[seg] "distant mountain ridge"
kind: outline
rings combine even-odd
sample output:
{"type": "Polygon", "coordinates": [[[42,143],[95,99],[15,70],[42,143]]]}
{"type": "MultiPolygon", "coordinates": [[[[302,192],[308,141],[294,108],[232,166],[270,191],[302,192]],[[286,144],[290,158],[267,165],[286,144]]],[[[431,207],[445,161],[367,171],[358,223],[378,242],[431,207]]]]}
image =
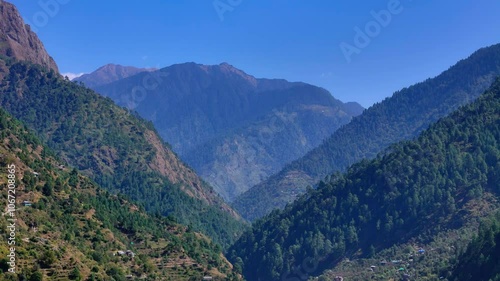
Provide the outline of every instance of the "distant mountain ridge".
{"type": "Polygon", "coordinates": [[[125,66],[114,64],[108,64],[101,67],[95,71],[89,74],[85,74],[72,80],[75,81],[84,83],[87,87],[91,88],[99,86],[132,76],[142,72],[155,71],[157,68],[138,68],[130,66],[125,66]]]}
{"type": "Polygon", "coordinates": [[[46,51],[43,44],[39,39],[35,33],[31,30],[30,26],[25,24],[16,7],[10,3],[0,0],[0,55],[14,58],[21,61],[28,61],[42,65],[59,73],[58,68],[54,60],[46,51]]]}
{"type": "Polygon", "coordinates": [[[468,58],[459,62],[440,75],[396,92],[392,97],[374,105],[337,131],[320,145],[309,152],[303,157],[291,163],[265,181],[253,187],[233,201],[233,206],[246,218],[250,220],[258,219],[274,209],[283,207],[305,191],[308,185],[312,186],[325,177],[337,171],[343,171],[349,166],[365,158],[371,158],[393,143],[415,137],[432,123],[445,116],[457,108],[474,100],[489,87],[497,75],[500,75],[500,43],[477,51],[468,58]]]}
{"type": "Polygon", "coordinates": [[[363,109],[358,103],[345,104],[337,100],[327,90],[300,82],[290,82],[280,79],[266,79],[256,78],[227,63],[216,65],[204,65],[193,63],[175,64],[153,72],[142,73],[94,88],[98,92],[114,100],[117,104],[134,109],[144,118],[152,121],[162,137],[172,145],[173,149],[227,200],[232,200],[238,195],[280,169],[286,164],[298,158],[317,145],[342,125],[348,123],[352,117],[361,113],[363,109]]]}

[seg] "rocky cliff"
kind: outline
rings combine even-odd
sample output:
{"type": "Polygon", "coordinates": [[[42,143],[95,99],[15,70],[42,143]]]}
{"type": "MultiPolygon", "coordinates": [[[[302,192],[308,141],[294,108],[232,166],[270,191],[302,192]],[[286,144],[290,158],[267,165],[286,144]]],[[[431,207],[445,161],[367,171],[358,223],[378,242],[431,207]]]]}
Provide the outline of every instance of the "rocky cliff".
{"type": "Polygon", "coordinates": [[[9,57],[24,61],[29,61],[33,63],[39,64],[58,72],[58,68],[54,60],[46,51],[44,46],[35,33],[31,30],[30,26],[25,24],[16,7],[10,3],[0,0],[0,55],[9,57]]]}

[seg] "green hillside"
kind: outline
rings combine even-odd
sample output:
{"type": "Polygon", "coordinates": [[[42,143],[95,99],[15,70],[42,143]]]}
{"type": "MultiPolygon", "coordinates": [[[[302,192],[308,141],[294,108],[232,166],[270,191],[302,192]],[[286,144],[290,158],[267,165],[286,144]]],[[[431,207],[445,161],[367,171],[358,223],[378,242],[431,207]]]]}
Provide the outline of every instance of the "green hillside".
{"type": "MultiPolygon", "coordinates": [[[[362,112],[363,108],[357,103],[346,104],[336,99],[326,90],[309,84],[298,82],[291,82],[281,79],[266,79],[256,78],[226,63],[215,65],[205,65],[193,63],[182,63],[163,68],[152,72],[144,72],[109,83],[93,87],[93,89],[114,101],[119,105],[134,109],[144,118],[152,121],[161,136],[172,146],[174,151],[202,177],[208,181],[221,196],[229,202],[242,193],[280,170],[288,163],[302,156],[343,125],[362,112]],[[144,89],[139,99],[131,94],[139,89],[144,89]],[[149,81],[151,85],[145,85],[145,81],[149,81]]],[[[100,80],[99,70],[88,76],[75,79],[92,85],[100,80]]]]}
{"type": "Polygon", "coordinates": [[[234,211],[205,183],[189,168],[185,166],[161,139],[151,124],[114,104],[110,99],[104,98],[90,90],[62,78],[58,75],[39,66],[10,60],[6,60],[7,70],[0,84],[0,105],[38,134],[44,143],[57,152],[58,156],[94,180],[102,187],[114,193],[119,192],[144,205],[147,211],[173,217],[181,223],[205,234],[224,246],[233,242],[243,228],[243,224],[234,211]]]}
{"type": "MultiPolygon", "coordinates": [[[[215,280],[238,280],[237,276],[232,273],[231,266],[221,254],[221,248],[204,236],[171,220],[147,215],[144,209],[131,203],[121,196],[116,196],[100,188],[92,181],[75,170],[63,166],[64,162],[57,159],[36,137],[4,111],[0,109],[0,183],[2,187],[0,195],[0,208],[6,211],[8,174],[12,172],[15,176],[16,222],[15,250],[16,256],[16,274],[6,273],[9,267],[7,258],[10,246],[4,242],[0,247],[0,280],[96,280],[111,281],[128,280],[132,278],[144,278],[144,280],[201,280],[203,276],[213,276],[215,280]],[[135,255],[118,255],[118,251],[131,250],[135,255]],[[25,205],[25,200],[31,203],[25,205]]],[[[4,215],[0,220],[0,235],[5,242],[10,235],[7,230],[9,215],[4,215]]]]}
{"type": "Polygon", "coordinates": [[[464,281],[496,281],[500,280],[500,213],[497,213],[496,216],[484,222],[481,226],[478,234],[469,245],[467,249],[459,258],[454,270],[453,275],[449,280],[464,281]]]}
{"type": "Polygon", "coordinates": [[[431,124],[455,110],[460,106],[470,103],[486,90],[500,73],[500,43],[477,51],[468,58],[461,61],[440,75],[399,91],[392,96],[366,110],[348,124],[339,129],[319,146],[308,153],[303,157],[289,164],[281,171],[262,183],[253,187],[248,191],[237,198],[233,204],[242,216],[250,220],[254,220],[270,212],[276,208],[281,208],[291,202],[306,190],[306,186],[314,185],[325,177],[337,171],[343,172],[351,165],[363,159],[372,158],[393,143],[414,138],[431,124]]]}
{"type": "MultiPolygon", "coordinates": [[[[488,91],[473,103],[462,108],[433,125],[415,140],[393,145],[373,160],[365,160],[349,168],[346,174],[334,174],[315,190],[311,190],[281,211],[276,211],[255,223],[253,229],[242,236],[229,250],[230,259],[240,267],[248,280],[259,281],[269,281],[296,277],[303,281],[304,276],[318,276],[323,270],[333,268],[346,258],[353,259],[369,257],[395,245],[416,241],[423,244],[431,243],[442,232],[465,228],[473,221],[488,215],[499,208],[500,180],[500,80],[497,80],[488,91]]],[[[425,272],[439,271],[438,267],[426,268],[425,272]]],[[[441,263],[449,264],[450,254],[441,263]]]]}

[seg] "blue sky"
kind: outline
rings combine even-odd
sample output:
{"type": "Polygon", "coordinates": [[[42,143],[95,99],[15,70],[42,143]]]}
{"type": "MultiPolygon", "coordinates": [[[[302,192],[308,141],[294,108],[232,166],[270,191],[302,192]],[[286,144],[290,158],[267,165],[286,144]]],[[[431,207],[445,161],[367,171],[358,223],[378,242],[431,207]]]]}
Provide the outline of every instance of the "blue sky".
{"type": "Polygon", "coordinates": [[[32,25],[63,73],[88,73],[107,63],[147,67],[164,67],[172,64],[192,61],[205,64],[229,63],[256,77],[283,78],[292,81],[303,81],[326,88],[337,98],[343,101],[357,101],[366,107],[391,95],[395,91],[438,74],[476,50],[500,42],[500,0],[446,0],[436,1],[414,0],[319,0],[315,1],[293,0],[171,0],[129,1],[63,0],[43,0],[37,1],[9,0],[18,7],[24,19],[32,25]],[[360,30],[365,35],[359,35],[356,30],[360,30]]]}

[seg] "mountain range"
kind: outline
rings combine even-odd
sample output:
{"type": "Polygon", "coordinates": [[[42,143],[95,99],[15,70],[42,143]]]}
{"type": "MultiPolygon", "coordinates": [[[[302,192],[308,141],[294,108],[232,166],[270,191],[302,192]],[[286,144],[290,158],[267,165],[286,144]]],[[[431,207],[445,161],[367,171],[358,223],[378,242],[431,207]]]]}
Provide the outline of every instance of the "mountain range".
{"type": "Polygon", "coordinates": [[[229,250],[230,260],[241,268],[245,277],[249,280],[259,281],[290,280],[305,280],[331,269],[333,274],[321,280],[333,280],[341,260],[349,259],[348,268],[355,268],[357,278],[352,280],[396,280],[423,275],[432,281],[449,277],[458,253],[452,249],[457,241],[468,243],[478,228],[469,224],[493,215],[499,209],[500,180],[500,78],[476,102],[463,107],[432,125],[414,140],[395,144],[372,160],[364,160],[350,167],[345,174],[336,173],[327,181],[321,182],[317,189],[312,189],[281,211],[275,211],[255,223],[229,250]],[[361,263],[372,270],[365,277],[351,260],[374,258],[374,263],[361,263]],[[432,266],[419,266],[433,258],[432,266]],[[382,251],[393,247],[383,255],[377,257],[382,251]],[[381,267],[375,272],[375,263],[381,267]],[[444,237],[438,244],[440,234],[444,237]]]}
{"type": "Polygon", "coordinates": [[[372,158],[393,143],[414,138],[431,124],[444,117],[459,107],[476,99],[481,93],[485,91],[500,73],[500,43],[489,47],[480,49],[469,57],[459,62],[435,78],[429,79],[398,91],[391,97],[372,106],[350,122],[335,132],[320,145],[267,179],[238,197],[232,204],[242,216],[252,221],[259,218],[277,208],[282,208],[300,195],[305,192],[307,186],[313,186],[320,180],[337,171],[343,172],[349,166],[363,159],[372,158]]]}
{"type": "Polygon", "coordinates": [[[9,192],[0,192],[0,235],[7,239],[12,233],[8,216],[16,216],[15,251],[7,243],[0,243],[0,280],[176,280],[285,281],[391,280],[500,281],[499,247],[500,243],[500,44],[481,49],[436,77],[403,89],[366,110],[356,103],[342,103],[324,89],[305,83],[254,77],[229,64],[209,65],[182,63],[159,69],[137,68],[110,64],[72,81],[58,73],[57,65],[11,3],[0,1],[0,185],[7,186],[15,174],[15,213],[9,212],[9,192]],[[9,272],[12,251],[16,256],[16,275],[9,272]]]}
{"type": "Polygon", "coordinates": [[[156,71],[144,72],[103,85],[98,86],[103,68],[110,69],[106,66],[87,76],[75,79],[84,83],[122,106],[135,110],[144,118],[151,121],[164,139],[172,145],[173,150],[218,192],[225,199],[230,201],[240,194],[279,170],[286,164],[298,158],[321,143],[327,136],[362,112],[363,108],[357,103],[343,103],[337,100],[326,90],[304,83],[294,83],[278,79],[258,79],[226,63],[218,65],[203,65],[192,63],[172,65],[156,71]]]}
{"type": "MultiPolygon", "coordinates": [[[[45,66],[26,61],[12,53],[10,57],[4,56],[0,58],[4,66],[3,78],[0,82],[0,105],[16,118],[22,121],[32,130],[36,132],[43,142],[56,152],[59,157],[111,192],[125,194],[136,202],[141,204],[150,212],[173,217],[181,223],[205,234],[221,245],[227,246],[238,237],[244,226],[243,220],[216,193],[216,192],[178,158],[161,138],[151,124],[92,91],[65,79],[52,69],[45,66]]],[[[2,26],[19,26],[21,18],[18,14],[0,19],[2,26]]],[[[14,7],[10,13],[17,13],[14,7]]],[[[3,6],[11,5],[2,1],[3,6]]],[[[35,52],[27,50],[26,53],[35,52]]]]}

